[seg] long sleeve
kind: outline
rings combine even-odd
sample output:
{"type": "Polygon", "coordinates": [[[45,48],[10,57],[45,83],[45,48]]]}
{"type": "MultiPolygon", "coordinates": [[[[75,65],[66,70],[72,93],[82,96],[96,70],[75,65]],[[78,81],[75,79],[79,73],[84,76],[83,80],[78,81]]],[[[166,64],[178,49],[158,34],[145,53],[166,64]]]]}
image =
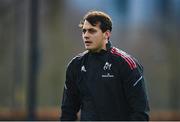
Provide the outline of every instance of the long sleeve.
{"type": "Polygon", "coordinates": [[[79,111],[80,107],[80,97],[76,82],[76,72],[72,70],[75,70],[75,67],[74,67],[72,62],[71,62],[68,67],[66,73],[66,79],[63,93],[63,97],[61,109],[62,113],[61,114],[60,120],[64,121],[65,120],[76,120],[77,118],[77,112],[79,111]]]}
{"type": "Polygon", "coordinates": [[[130,68],[126,65],[124,65],[123,70],[124,77],[124,81],[123,84],[126,98],[128,103],[130,107],[129,109],[130,113],[129,119],[138,121],[140,120],[147,121],[149,120],[149,116],[148,114],[149,110],[149,106],[148,99],[145,86],[145,82],[144,79],[142,66],[138,65],[140,64],[134,64],[137,66],[132,69],[130,68]]]}

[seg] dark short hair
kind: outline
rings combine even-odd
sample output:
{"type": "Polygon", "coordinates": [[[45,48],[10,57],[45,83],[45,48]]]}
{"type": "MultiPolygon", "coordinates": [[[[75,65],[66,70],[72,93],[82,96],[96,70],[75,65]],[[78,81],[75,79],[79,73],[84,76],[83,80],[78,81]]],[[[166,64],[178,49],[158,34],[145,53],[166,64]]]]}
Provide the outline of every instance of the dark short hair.
{"type": "Polygon", "coordinates": [[[99,11],[90,11],[84,16],[83,20],[80,21],[79,27],[82,28],[84,24],[85,20],[87,20],[91,25],[96,26],[99,22],[100,24],[100,28],[102,31],[103,32],[107,31],[107,30],[111,31],[112,29],[112,21],[109,15],[103,12],[99,11]]]}

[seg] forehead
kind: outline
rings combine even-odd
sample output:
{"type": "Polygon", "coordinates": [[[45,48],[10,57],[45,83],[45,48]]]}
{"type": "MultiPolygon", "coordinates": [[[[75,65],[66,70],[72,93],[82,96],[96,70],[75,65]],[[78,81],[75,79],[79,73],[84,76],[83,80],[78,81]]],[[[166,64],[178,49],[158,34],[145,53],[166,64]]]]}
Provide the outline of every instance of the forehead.
{"type": "Polygon", "coordinates": [[[82,29],[88,29],[92,28],[96,29],[100,29],[100,23],[98,23],[94,26],[90,24],[87,20],[85,20],[83,25],[82,29]]]}

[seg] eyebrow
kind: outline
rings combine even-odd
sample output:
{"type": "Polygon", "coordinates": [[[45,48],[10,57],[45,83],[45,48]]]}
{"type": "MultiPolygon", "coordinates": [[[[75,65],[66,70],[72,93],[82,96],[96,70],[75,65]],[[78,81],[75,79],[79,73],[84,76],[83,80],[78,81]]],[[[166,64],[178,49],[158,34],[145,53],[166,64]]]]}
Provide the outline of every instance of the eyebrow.
{"type": "Polygon", "coordinates": [[[83,28],[82,30],[83,32],[86,31],[96,31],[96,29],[92,28],[87,29],[83,28]]]}

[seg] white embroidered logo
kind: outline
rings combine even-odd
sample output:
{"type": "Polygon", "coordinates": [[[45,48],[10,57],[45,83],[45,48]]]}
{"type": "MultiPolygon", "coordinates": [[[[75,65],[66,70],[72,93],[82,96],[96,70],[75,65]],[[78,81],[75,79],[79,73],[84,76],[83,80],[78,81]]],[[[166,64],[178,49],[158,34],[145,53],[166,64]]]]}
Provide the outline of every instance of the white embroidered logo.
{"type": "Polygon", "coordinates": [[[87,72],[86,71],[84,64],[81,68],[82,73],[83,72],[87,72]]]}
{"type": "Polygon", "coordinates": [[[111,68],[112,64],[111,64],[107,62],[106,62],[103,68],[105,70],[111,70],[111,68]]]}
{"type": "MultiPolygon", "coordinates": [[[[111,70],[111,66],[113,65],[108,62],[106,62],[103,68],[106,72],[106,70],[111,70]]],[[[105,78],[109,78],[107,77],[111,78],[115,76],[109,73],[106,74],[103,74],[102,77],[105,78]]]]}
{"type": "Polygon", "coordinates": [[[110,77],[114,77],[114,75],[112,75],[109,73],[105,74],[107,75],[103,75],[101,76],[105,78],[110,77]]]}

